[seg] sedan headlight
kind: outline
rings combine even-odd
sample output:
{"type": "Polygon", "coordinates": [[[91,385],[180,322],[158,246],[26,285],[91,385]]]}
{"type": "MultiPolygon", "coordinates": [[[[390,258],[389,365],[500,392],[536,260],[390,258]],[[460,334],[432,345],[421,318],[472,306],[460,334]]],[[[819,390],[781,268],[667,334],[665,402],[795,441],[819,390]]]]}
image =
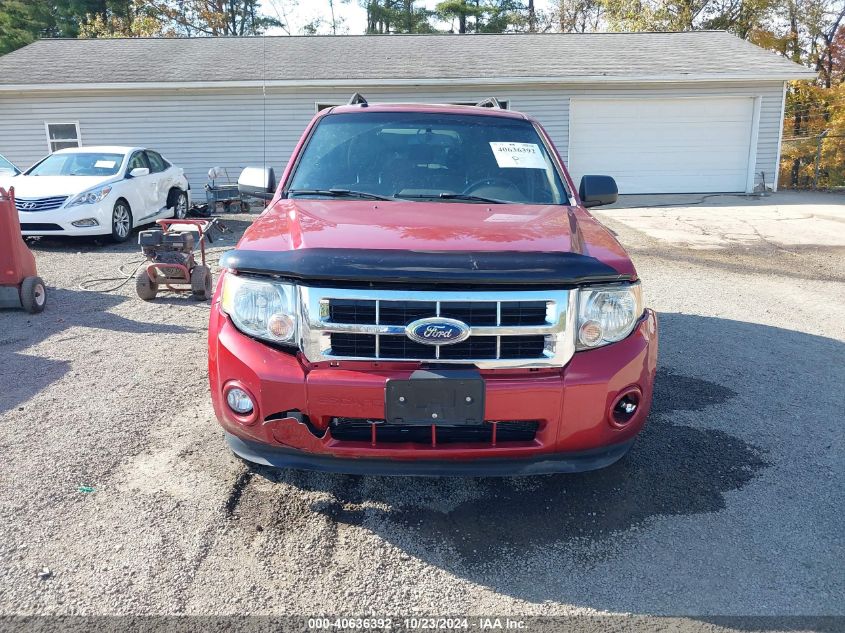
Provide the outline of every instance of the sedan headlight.
{"type": "Polygon", "coordinates": [[[576,348],[581,350],[594,348],[622,340],[630,334],[643,312],[644,308],[640,282],[631,284],[582,288],[579,292],[576,348]]]}
{"type": "Polygon", "coordinates": [[[230,274],[225,275],[222,293],[222,310],[230,317],[237,328],[245,334],[271,342],[291,345],[296,343],[297,324],[296,309],[296,289],[293,285],[230,274]]]}
{"type": "Polygon", "coordinates": [[[86,204],[94,204],[100,202],[109,194],[112,189],[112,187],[108,185],[89,190],[78,195],[71,200],[67,205],[67,207],[73,207],[86,204]]]}

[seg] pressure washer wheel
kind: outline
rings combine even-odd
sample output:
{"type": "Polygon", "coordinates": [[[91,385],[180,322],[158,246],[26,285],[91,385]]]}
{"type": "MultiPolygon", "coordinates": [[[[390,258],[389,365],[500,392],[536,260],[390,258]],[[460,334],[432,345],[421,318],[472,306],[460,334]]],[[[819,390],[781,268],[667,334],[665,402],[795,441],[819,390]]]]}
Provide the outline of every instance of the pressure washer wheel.
{"type": "Polygon", "coordinates": [[[25,277],[20,287],[19,293],[22,306],[26,311],[33,314],[42,312],[46,305],[46,287],[43,281],[40,277],[25,277]]]}
{"type": "Polygon", "coordinates": [[[148,266],[143,266],[136,272],[136,291],[139,297],[145,301],[150,301],[155,299],[158,289],[158,283],[153,281],[152,280],[148,272],[148,266]]]}
{"type": "Polygon", "coordinates": [[[210,270],[207,266],[197,265],[191,270],[191,285],[193,297],[198,300],[207,300],[211,298],[212,294],[212,275],[210,270]]]}

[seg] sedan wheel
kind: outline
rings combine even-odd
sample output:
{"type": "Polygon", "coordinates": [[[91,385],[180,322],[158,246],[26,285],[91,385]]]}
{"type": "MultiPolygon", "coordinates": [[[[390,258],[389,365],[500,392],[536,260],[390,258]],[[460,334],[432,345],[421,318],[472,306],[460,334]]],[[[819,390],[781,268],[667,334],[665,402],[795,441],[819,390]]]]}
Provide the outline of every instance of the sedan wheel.
{"type": "Polygon", "coordinates": [[[127,203],[123,201],[118,201],[114,206],[112,222],[112,237],[115,242],[124,242],[129,238],[132,228],[132,215],[127,203]]]}
{"type": "Polygon", "coordinates": [[[187,194],[183,192],[180,192],[177,197],[175,203],[174,215],[176,219],[184,219],[187,215],[188,207],[188,203],[187,194]]]}

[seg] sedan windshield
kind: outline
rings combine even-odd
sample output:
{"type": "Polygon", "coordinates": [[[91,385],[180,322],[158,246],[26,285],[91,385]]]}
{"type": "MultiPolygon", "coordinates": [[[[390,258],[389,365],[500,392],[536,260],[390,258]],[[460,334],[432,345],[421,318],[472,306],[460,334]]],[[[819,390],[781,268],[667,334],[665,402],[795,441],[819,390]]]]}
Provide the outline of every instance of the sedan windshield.
{"type": "Polygon", "coordinates": [[[494,116],[408,112],[375,112],[355,114],[329,114],[320,121],[309,140],[287,189],[287,195],[309,197],[377,197],[447,202],[545,204],[561,204],[567,201],[565,190],[545,145],[533,125],[524,119],[494,116]]]}
{"type": "Polygon", "coordinates": [[[118,173],[124,158],[123,154],[103,153],[59,153],[50,155],[30,170],[26,175],[33,176],[111,176],[118,173]]]}
{"type": "Polygon", "coordinates": [[[1,155],[0,156],[0,172],[11,173],[15,174],[19,173],[15,166],[1,155]]]}

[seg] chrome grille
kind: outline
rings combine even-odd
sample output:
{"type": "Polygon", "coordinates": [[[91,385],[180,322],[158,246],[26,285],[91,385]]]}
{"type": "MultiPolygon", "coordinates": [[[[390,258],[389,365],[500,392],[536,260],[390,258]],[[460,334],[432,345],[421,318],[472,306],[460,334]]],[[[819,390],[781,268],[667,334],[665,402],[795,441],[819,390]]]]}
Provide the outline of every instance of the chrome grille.
{"type": "Polygon", "coordinates": [[[545,291],[453,291],[433,292],[421,291],[332,289],[300,287],[302,318],[302,350],[311,362],[334,360],[399,360],[475,364],[482,368],[513,367],[559,367],[566,364],[574,352],[573,336],[576,293],[565,290],[545,291]],[[470,326],[470,337],[458,343],[438,346],[417,343],[406,336],[405,325],[428,316],[458,319],[470,326]]]}
{"type": "Polygon", "coordinates": [[[16,210],[26,212],[35,212],[55,210],[62,206],[67,199],[67,196],[53,196],[55,197],[35,198],[25,198],[15,197],[16,210]]]}
{"type": "Polygon", "coordinates": [[[329,321],[338,323],[365,324],[376,322],[376,303],[379,310],[379,323],[387,325],[406,325],[414,320],[434,316],[457,319],[472,327],[504,325],[546,325],[547,309],[547,301],[517,301],[487,302],[462,301],[458,302],[441,301],[437,315],[437,302],[379,301],[371,300],[329,299],[329,321]]]}
{"type": "MultiPolygon", "coordinates": [[[[439,347],[417,343],[404,336],[381,336],[379,349],[381,359],[405,359],[412,358],[430,360],[459,360],[467,358],[488,360],[493,359],[512,359],[541,357],[545,348],[545,337],[542,335],[506,337],[500,341],[494,336],[477,336],[456,344],[439,347]]],[[[331,333],[330,338],[330,345],[334,356],[375,357],[375,335],[351,333],[331,333]]]]}

